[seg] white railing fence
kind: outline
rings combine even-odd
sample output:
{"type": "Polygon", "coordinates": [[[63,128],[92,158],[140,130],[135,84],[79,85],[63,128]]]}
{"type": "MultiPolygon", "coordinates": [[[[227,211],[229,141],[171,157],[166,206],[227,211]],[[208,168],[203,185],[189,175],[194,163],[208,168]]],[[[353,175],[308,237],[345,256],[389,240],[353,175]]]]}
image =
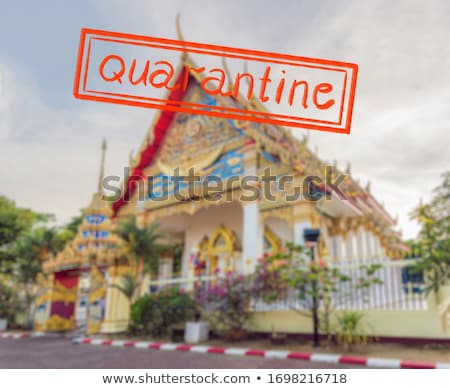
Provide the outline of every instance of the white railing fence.
{"type": "MultiPolygon", "coordinates": [[[[352,262],[336,263],[332,264],[351,279],[335,285],[336,292],[332,294],[332,305],[334,309],[361,310],[424,310],[428,309],[427,299],[424,293],[424,283],[423,276],[412,271],[417,261],[409,259],[405,260],[395,260],[388,259],[359,262],[352,262]],[[382,284],[373,284],[369,287],[363,289],[357,288],[358,282],[365,272],[361,269],[361,265],[380,265],[374,276],[381,280],[382,284]]],[[[284,297],[270,303],[265,303],[262,299],[252,298],[251,306],[254,311],[281,311],[295,309],[308,309],[311,301],[298,299],[298,291],[289,288],[284,297]]],[[[203,276],[202,277],[162,279],[150,282],[150,290],[154,292],[160,288],[175,287],[189,291],[193,291],[194,287],[201,288],[205,291],[217,280],[219,276],[203,276]]]]}

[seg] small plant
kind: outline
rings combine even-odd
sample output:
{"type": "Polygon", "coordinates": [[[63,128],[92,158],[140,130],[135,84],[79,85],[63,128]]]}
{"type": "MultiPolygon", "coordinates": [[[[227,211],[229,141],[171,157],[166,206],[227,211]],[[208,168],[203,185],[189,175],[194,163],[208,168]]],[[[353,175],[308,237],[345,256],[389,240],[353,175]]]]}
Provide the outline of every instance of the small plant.
{"type": "Polygon", "coordinates": [[[355,345],[366,344],[369,339],[366,328],[363,322],[364,316],[363,312],[353,311],[345,311],[337,315],[337,321],[336,328],[335,332],[336,340],[339,344],[344,345],[348,351],[351,351],[355,345]]]}

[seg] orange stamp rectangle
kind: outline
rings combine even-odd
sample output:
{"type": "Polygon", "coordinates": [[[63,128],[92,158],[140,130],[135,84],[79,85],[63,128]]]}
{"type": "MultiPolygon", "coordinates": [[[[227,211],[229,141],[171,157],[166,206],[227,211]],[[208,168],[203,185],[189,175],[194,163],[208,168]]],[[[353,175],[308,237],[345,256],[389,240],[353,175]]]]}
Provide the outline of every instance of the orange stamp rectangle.
{"type": "Polygon", "coordinates": [[[81,33],[73,96],[80,99],[90,100],[188,113],[223,117],[243,121],[253,121],[293,127],[350,134],[358,68],[357,64],[324,59],[320,59],[207,44],[89,29],[82,29],[81,33]],[[192,79],[196,81],[206,99],[190,101],[181,98],[189,88],[192,79]],[[264,106],[270,107],[271,112],[267,111],[264,106]],[[189,58],[195,56],[195,63],[189,58]]]}

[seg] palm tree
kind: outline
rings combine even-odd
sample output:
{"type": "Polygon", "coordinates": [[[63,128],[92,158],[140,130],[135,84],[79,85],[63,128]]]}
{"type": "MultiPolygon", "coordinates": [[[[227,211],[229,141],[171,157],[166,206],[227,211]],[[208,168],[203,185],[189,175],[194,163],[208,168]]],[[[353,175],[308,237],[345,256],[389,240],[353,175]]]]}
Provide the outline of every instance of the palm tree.
{"type": "Polygon", "coordinates": [[[137,225],[135,216],[130,216],[129,218],[119,223],[118,229],[115,232],[123,241],[130,256],[135,269],[135,275],[140,285],[142,284],[145,273],[158,274],[160,254],[167,247],[159,242],[166,236],[159,229],[159,224],[155,223],[141,227],[137,225]]]}
{"type": "Polygon", "coordinates": [[[130,271],[122,275],[121,280],[121,284],[113,284],[110,286],[117,289],[127,298],[129,306],[130,313],[131,315],[131,307],[133,298],[139,288],[140,284],[137,280],[135,274],[130,271]]]}

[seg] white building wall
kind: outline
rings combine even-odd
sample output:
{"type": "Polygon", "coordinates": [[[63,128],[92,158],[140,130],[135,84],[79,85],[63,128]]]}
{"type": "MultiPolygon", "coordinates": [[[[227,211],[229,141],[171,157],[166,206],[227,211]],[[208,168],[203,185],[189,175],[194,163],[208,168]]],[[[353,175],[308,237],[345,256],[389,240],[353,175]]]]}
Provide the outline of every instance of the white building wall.
{"type": "Polygon", "coordinates": [[[283,243],[290,242],[294,241],[293,231],[290,227],[287,221],[282,219],[278,219],[273,217],[270,217],[265,220],[265,225],[271,229],[273,233],[281,239],[283,243]]]}

